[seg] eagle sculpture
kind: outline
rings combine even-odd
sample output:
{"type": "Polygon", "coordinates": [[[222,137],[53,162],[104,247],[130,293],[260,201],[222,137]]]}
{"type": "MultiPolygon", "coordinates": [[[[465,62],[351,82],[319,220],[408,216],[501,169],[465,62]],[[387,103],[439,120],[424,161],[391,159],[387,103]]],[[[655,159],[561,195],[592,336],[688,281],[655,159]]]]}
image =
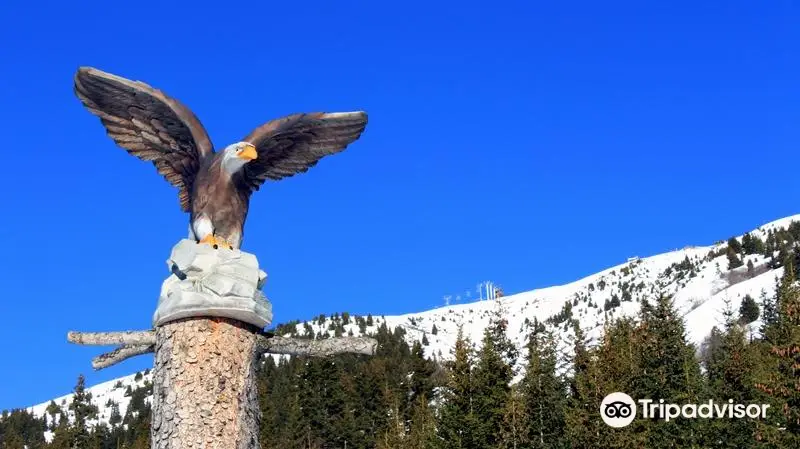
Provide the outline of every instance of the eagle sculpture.
{"type": "Polygon", "coordinates": [[[298,113],[268,122],[254,130],[240,142],[234,143],[219,152],[215,152],[208,134],[196,116],[183,104],[161,91],[141,82],[133,81],[89,67],[81,67],[74,77],[74,92],[89,111],[99,117],[109,136],[120,146],[136,157],[153,163],[160,174],[179,190],[179,198],[182,209],[190,214],[189,238],[217,247],[239,248],[243,238],[243,227],[248,212],[250,196],[267,180],[279,180],[306,171],[325,156],[340,152],[360,137],[367,123],[367,116],[365,112],[313,113],[298,113]]]}

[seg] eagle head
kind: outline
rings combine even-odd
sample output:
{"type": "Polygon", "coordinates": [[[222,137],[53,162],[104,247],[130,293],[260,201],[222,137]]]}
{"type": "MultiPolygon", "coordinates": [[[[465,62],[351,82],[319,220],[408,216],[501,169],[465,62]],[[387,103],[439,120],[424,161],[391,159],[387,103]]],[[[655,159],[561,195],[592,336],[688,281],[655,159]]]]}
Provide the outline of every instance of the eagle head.
{"type": "Polygon", "coordinates": [[[248,142],[237,142],[225,148],[222,155],[222,165],[226,172],[232,174],[237,172],[242,169],[247,162],[257,159],[257,154],[256,147],[252,144],[248,142]]]}

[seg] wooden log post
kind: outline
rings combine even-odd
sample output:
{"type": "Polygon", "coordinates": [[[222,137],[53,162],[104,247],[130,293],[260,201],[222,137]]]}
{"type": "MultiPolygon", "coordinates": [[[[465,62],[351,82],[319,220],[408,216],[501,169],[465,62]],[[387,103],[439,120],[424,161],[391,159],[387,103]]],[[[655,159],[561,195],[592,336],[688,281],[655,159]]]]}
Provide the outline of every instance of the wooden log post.
{"type": "Polygon", "coordinates": [[[243,449],[259,448],[258,436],[260,412],[257,395],[255,367],[258,329],[251,325],[226,318],[185,319],[165,324],[156,329],[155,357],[153,375],[153,397],[151,437],[152,449],[217,448],[243,449]]]}

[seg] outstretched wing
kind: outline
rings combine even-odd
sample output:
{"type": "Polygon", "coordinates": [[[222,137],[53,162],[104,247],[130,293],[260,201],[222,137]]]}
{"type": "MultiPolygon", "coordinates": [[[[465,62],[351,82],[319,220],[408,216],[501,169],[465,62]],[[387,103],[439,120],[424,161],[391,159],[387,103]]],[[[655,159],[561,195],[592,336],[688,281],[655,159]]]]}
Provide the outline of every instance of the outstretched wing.
{"type": "Polygon", "coordinates": [[[295,114],[271,121],[255,129],[244,141],[251,143],[257,148],[257,159],[247,163],[241,172],[240,179],[251,193],[259,188],[267,179],[278,180],[306,171],[324,157],[342,151],[350,144],[360,137],[367,123],[367,114],[361,111],[356,112],[326,113],[320,112],[295,114]]]}
{"type": "Polygon", "coordinates": [[[179,197],[182,209],[189,212],[191,203],[191,187],[203,157],[213,152],[212,144],[202,124],[190,110],[178,101],[144,83],[130,80],[92,68],[81,67],[75,75],[74,91],[85,107],[100,119],[112,139],[131,154],[145,161],[151,161],[157,169],[171,184],[179,189],[179,197]]]}

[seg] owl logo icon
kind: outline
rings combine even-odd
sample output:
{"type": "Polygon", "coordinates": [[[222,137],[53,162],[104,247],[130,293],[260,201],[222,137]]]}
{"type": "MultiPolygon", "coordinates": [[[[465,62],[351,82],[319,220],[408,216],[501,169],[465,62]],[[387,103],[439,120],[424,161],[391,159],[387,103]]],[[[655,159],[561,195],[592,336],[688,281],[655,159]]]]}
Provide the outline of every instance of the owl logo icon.
{"type": "Polygon", "coordinates": [[[635,417],[637,408],[634,400],[627,394],[619,392],[615,392],[606,396],[603,400],[600,406],[600,414],[603,421],[608,425],[615,428],[621,428],[630,424],[635,417]]]}

